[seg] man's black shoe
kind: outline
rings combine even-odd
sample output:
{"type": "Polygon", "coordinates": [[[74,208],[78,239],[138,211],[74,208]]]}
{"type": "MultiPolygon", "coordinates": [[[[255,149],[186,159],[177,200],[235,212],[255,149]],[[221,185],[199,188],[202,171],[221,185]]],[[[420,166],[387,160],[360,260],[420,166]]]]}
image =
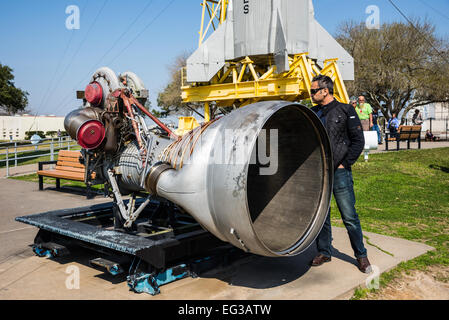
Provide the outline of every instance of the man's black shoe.
{"type": "Polygon", "coordinates": [[[312,266],[319,266],[327,262],[329,262],[331,261],[331,257],[328,257],[321,254],[319,254],[312,260],[311,265],[312,266]]]}
{"type": "Polygon", "coordinates": [[[366,273],[371,273],[372,269],[371,265],[367,257],[363,257],[365,258],[359,258],[357,259],[358,263],[358,267],[361,272],[366,273]]]}

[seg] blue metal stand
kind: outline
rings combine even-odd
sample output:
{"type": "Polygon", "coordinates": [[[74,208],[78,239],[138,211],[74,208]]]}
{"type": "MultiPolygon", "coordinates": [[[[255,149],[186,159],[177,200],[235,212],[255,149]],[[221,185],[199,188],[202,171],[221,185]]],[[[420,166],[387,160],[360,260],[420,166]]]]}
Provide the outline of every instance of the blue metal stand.
{"type": "Polygon", "coordinates": [[[52,252],[52,250],[43,249],[36,245],[33,245],[32,250],[33,248],[33,252],[38,256],[41,257],[53,258],[54,256],[52,252]]]}
{"type": "Polygon", "coordinates": [[[156,295],[160,293],[160,286],[189,276],[189,272],[186,264],[182,264],[177,266],[156,274],[152,274],[141,272],[135,273],[127,277],[128,286],[136,293],[142,293],[144,292],[152,295],[156,295]]]}

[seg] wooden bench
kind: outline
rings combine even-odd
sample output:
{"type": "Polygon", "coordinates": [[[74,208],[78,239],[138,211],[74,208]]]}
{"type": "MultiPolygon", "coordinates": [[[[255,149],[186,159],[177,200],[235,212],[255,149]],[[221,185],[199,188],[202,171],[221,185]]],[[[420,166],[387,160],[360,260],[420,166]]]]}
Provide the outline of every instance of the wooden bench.
{"type": "Polygon", "coordinates": [[[418,144],[418,149],[421,149],[421,129],[422,129],[421,125],[408,126],[402,125],[398,127],[398,132],[394,134],[390,133],[386,133],[385,142],[386,142],[385,146],[385,150],[388,151],[388,142],[396,141],[397,145],[396,150],[399,150],[400,145],[400,141],[407,141],[407,149],[410,149],[410,142],[417,140],[418,144]]]}
{"type": "MultiPolygon", "coordinates": [[[[80,151],[60,150],[57,161],[47,161],[38,163],[38,169],[37,173],[39,178],[39,190],[43,190],[43,177],[47,177],[56,178],[56,188],[59,189],[60,187],[60,179],[86,182],[86,172],[85,167],[80,161],[82,158],[80,151]],[[43,165],[56,164],[56,168],[48,170],[43,170],[43,165]]],[[[87,189],[87,197],[91,196],[90,195],[91,182],[86,183],[87,189]]],[[[94,172],[91,177],[93,179],[96,177],[94,172]]]]}

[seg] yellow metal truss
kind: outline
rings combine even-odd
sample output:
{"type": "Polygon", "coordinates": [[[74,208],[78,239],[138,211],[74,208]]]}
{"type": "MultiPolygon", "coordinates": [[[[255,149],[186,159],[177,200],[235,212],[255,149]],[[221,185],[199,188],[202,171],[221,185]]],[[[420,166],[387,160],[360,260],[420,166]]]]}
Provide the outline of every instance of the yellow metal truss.
{"type": "Polygon", "coordinates": [[[224,68],[217,73],[209,83],[198,83],[186,85],[183,71],[182,102],[202,102],[207,103],[216,102],[217,106],[225,107],[234,106],[240,107],[257,101],[278,99],[292,101],[310,99],[310,88],[313,77],[319,74],[328,75],[334,82],[334,94],[336,99],[344,103],[349,103],[349,98],[335,59],[326,60],[323,68],[319,68],[313,61],[307,58],[307,53],[302,53],[290,58],[290,69],[280,74],[275,74],[276,66],[272,65],[264,68],[258,66],[248,57],[237,63],[228,62],[224,68]]]}
{"type": "Polygon", "coordinates": [[[199,45],[200,47],[209,31],[211,26],[214,30],[225,21],[226,17],[226,13],[228,4],[229,4],[229,0],[203,0],[202,4],[202,14],[201,25],[199,33],[199,45]],[[208,15],[209,20],[207,26],[205,24],[207,18],[206,13],[207,11],[208,15]]]}
{"type": "MultiPolygon", "coordinates": [[[[308,53],[301,53],[289,57],[289,63],[290,67],[288,71],[278,74],[271,55],[267,55],[264,60],[257,57],[259,64],[247,57],[240,61],[228,61],[222,69],[207,83],[186,83],[186,77],[185,67],[182,71],[182,99],[183,103],[196,102],[204,103],[205,122],[211,120],[210,102],[214,102],[218,107],[240,107],[263,100],[277,100],[298,101],[310,99],[310,88],[313,77],[321,74],[329,76],[334,82],[334,95],[337,100],[344,103],[349,103],[349,98],[337,64],[337,59],[329,59],[324,61],[324,65],[320,67],[312,60],[307,57],[308,53]]],[[[226,20],[226,11],[229,0],[202,0],[202,17],[200,30],[199,47],[202,44],[211,26],[215,29],[226,20]],[[206,26],[207,17],[207,12],[209,20],[206,26]]]]}

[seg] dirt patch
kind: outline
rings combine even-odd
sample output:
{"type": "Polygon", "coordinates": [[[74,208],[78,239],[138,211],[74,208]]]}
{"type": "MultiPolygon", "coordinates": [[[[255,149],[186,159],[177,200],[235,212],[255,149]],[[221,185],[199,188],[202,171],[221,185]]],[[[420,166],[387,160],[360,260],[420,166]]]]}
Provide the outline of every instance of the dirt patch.
{"type": "Polygon", "coordinates": [[[369,293],[367,297],[368,300],[449,300],[449,267],[439,266],[433,266],[423,271],[411,271],[407,273],[403,272],[401,276],[390,283],[385,287],[374,293],[369,293]]]}

